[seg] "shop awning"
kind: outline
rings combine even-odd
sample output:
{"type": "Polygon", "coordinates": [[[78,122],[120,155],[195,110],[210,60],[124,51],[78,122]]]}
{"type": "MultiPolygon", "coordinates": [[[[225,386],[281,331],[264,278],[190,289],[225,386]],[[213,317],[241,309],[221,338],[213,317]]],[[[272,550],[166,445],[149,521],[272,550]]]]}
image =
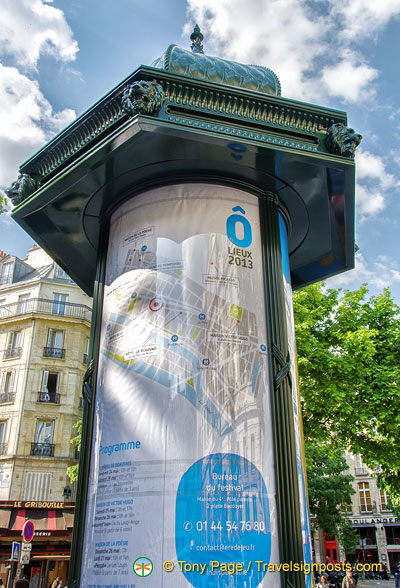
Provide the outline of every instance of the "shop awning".
{"type": "Polygon", "coordinates": [[[69,513],[66,518],[62,510],[48,509],[38,510],[40,509],[13,509],[11,515],[8,528],[12,531],[21,531],[26,520],[31,520],[34,524],[36,531],[62,531],[72,527],[73,525],[73,513],[69,513]]]}
{"type": "Polygon", "coordinates": [[[9,527],[10,518],[12,510],[10,509],[0,509],[0,529],[8,529],[9,527]]]}

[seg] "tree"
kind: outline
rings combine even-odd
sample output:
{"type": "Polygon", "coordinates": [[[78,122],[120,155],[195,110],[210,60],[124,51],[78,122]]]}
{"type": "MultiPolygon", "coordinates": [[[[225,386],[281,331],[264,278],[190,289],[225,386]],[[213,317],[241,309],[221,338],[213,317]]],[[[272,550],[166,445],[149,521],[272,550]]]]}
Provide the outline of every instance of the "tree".
{"type": "Polygon", "coordinates": [[[307,443],[306,448],[308,491],[311,519],[311,525],[314,531],[319,528],[326,532],[337,536],[346,554],[354,553],[358,538],[356,532],[352,529],[349,519],[342,511],[351,505],[351,496],[355,493],[351,484],[354,478],[348,474],[344,473],[348,468],[342,452],[338,450],[334,451],[315,444],[307,443]]]}
{"type": "Polygon", "coordinates": [[[367,298],[368,291],[365,285],[355,291],[326,289],[323,284],[316,284],[294,293],[294,305],[300,387],[302,403],[305,439],[309,442],[362,454],[363,462],[372,469],[379,468],[378,485],[389,492],[393,505],[400,506],[400,388],[400,323],[399,308],[394,302],[388,289],[381,294],[367,298]]]}
{"type": "MultiPolygon", "coordinates": [[[[77,421],[73,426],[77,431],[77,436],[71,439],[71,443],[75,445],[79,452],[81,447],[82,431],[82,420],[77,421]]],[[[72,483],[77,481],[78,477],[79,467],[79,463],[72,466],[68,466],[67,470],[67,474],[72,483]]]]}

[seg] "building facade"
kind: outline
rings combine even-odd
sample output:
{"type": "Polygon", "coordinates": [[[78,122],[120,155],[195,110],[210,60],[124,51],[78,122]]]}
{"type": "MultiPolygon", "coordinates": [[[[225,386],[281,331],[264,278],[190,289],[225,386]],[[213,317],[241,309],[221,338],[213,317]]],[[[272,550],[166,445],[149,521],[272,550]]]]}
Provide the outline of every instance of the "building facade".
{"type": "MultiPolygon", "coordinates": [[[[352,483],[355,492],[352,498],[352,505],[346,513],[350,519],[352,526],[358,534],[359,540],[355,555],[347,556],[348,560],[361,562],[386,564],[393,574],[395,564],[400,561],[400,522],[390,509],[388,502],[389,498],[385,491],[379,488],[377,484],[376,473],[365,466],[360,455],[353,455],[347,452],[345,456],[349,469],[346,473],[350,473],[354,479],[352,483]]],[[[314,537],[315,562],[320,563],[328,561],[343,561],[347,557],[342,551],[336,538],[320,531],[314,537]]]]}
{"type": "Polygon", "coordinates": [[[66,471],[68,466],[77,463],[78,455],[70,440],[77,435],[73,426],[82,416],[82,380],[87,367],[87,356],[91,315],[91,300],[40,247],[34,245],[24,260],[4,254],[0,257],[0,562],[0,576],[5,583],[9,572],[5,561],[10,559],[12,541],[21,541],[21,531],[25,520],[32,520],[36,528],[29,564],[24,566],[24,574],[39,588],[46,588],[54,577],[61,575],[66,582],[73,522],[73,497],[66,471]]]}

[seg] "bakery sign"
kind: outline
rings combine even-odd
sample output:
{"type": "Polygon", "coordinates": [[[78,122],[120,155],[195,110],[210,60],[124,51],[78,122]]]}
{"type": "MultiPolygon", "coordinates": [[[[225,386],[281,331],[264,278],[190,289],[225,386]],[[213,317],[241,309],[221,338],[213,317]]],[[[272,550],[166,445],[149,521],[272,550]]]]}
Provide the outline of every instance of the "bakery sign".
{"type": "Polygon", "coordinates": [[[392,523],[396,523],[398,522],[398,518],[394,516],[390,517],[385,517],[383,518],[379,517],[371,518],[367,518],[351,519],[353,525],[362,524],[373,524],[380,523],[378,524],[392,523]]]}

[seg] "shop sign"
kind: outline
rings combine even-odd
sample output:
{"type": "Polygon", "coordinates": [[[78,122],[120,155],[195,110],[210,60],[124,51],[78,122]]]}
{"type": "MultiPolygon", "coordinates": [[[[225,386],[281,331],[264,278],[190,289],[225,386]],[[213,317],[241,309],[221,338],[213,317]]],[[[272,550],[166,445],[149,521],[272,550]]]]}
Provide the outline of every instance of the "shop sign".
{"type": "Polygon", "coordinates": [[[374,524],[378,523],[381,524],[390,523],[394,523],[398,522],[398,518],[393,516],[391,517],[386,517],[382,518],[382,517],[373,518],[351,519],[353,525],[362,524],[374,524]]]}

